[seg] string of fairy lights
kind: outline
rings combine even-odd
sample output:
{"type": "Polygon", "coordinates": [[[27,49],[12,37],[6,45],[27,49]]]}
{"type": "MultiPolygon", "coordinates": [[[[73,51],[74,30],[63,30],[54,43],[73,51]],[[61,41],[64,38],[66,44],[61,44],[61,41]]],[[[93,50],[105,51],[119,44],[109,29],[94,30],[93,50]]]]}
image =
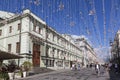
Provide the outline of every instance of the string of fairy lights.
{"type": "Polygon", "coordinates": [[[102,30],[99,24],[99,20],[96,4],[96,0],[1,0],[0,3],[0,10],[11,12],[13,12],[17,14],[19,14],[25,9],[30,9],[34,14],[38,16],[47,23],[47,25],[53,28],[59,32],[60,33],[72,34],[81,35],[86,35],[89,39],[90,37],[91,41],[94,45],[95,46],[97,45],[102,46],[106,46],[109,39],[113,39],[116,32],[120,27],[119,28],[120,23],[119,16],[120,18],[119,12],[120,14],[120,7],[119,5],[120,1],[118,0],[110,0],[111,2],[110,1],[111,8],[110,6],[109,21],[106,16],[107,16],[106,6],[106,2],[105,0],[101,0],[102,10],[101,14],[103,18],[102,19],[102,30]],[[76,33],[77,32],[79,33],[76,33]]]}
{"type": "MultiPolygon", "coordinates": [[[[95,35],[94,36],[96,36],[96,40],[97,40],[98,44],[100,46],[102,45],[102,42],[101,42],[101,35],[100,35],[100,30],[98,25],[97,13],[95,8],[95,3],[94,0],[89,1],[90,6],[87,7],[91,7],[88,9],[89,10],[89,14],[87,14],[93,18],[90,20],[94,22],[91,22],[93,27],[92,27],[93,29],[92,29],[92,32],[94,32],[95,35]]],[[[91,43],[96,44],[94,42],[91,43]]],[[[93,35],[92,36],[93,36],[93,35]]]]}
{"type": "MultiPolygon", "coordinates": [[[[112,37],[114,32],[112,26],[113,28],[113,23],[114,25],[113,20],[113,18],[112,20],[115,10],[114,12],[114,8],[113,4],[111,6],[110,19],[110,25],[109,23],[110,29],[108,31],[110,35],[111,33],[111,35],[110,39],[114,38],[112,37]]],[[[111,1],[112,3],[113,3],[113,1],[111,1]]]]}
{"type": "Polygon", "coordinates": [[[99,36],[100,34],[99,33],[99,29],[97,28],[98,26],[98,24],[96,12],[94,4],[94,0],[91,0],[85,3],[88,3],[86,5],[88,9],[88,12],[87,12],[89,16],[88,15],[88,19],[89,20],[85,21],[90,23],[87,23],[89,27],[87,27],[86,32],[90,37],[91,35],[91,42],[92,44],[99,45],[99,48],[102,44],[99,42],[101,41],[101,37],[99,36]],[[97,44],[93,41],[97,40],[97,43],[99,44],[97,44]],[[96,38],[93,38],[92,36],[96,36],[96,38]],[[88,5],[89,5],[89,6],[88,7],[88,5]],[[90,27],[91,26],[93,27],[90,27]]]}
{"type": "Polygon", "coordinates": [[[103,21],[104,33],[104,45],[106,45],[106,22],[105,11],[104,0],[102,0],[103,8],[103,21]]]}

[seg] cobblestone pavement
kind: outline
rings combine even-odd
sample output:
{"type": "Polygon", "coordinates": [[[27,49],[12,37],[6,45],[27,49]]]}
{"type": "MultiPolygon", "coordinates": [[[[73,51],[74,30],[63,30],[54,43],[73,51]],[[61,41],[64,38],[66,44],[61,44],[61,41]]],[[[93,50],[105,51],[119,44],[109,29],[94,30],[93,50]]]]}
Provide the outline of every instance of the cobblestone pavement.
{"type": "Polygon", "coordinates": [[[99,76],[97,76],[94,69],[86,68],[87,69],[83,69],[79,71],[77,70],[72,71],[70,70],[66,70],[53,72],[44,74],[40,74],[28,77],[23,79],[18,79],[21,80],[110,80],[109,77],[109,72],[108,74],[105,70],[101,70],[101,72],[99,76]]]}

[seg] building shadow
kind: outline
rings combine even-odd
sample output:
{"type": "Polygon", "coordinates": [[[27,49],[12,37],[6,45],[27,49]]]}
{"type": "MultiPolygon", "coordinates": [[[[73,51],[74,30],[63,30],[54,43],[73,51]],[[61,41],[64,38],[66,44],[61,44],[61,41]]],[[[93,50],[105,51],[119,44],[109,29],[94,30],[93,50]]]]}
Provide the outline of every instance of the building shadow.
{"type": "Polygon", "coordinates": [[[120,70],[116,70],[118,71],[116,72],[117,71],[113,68],[109,70],[109,75],[110,79],[108,80],[120,80],[120,72],[118,72],[120,70]]]}

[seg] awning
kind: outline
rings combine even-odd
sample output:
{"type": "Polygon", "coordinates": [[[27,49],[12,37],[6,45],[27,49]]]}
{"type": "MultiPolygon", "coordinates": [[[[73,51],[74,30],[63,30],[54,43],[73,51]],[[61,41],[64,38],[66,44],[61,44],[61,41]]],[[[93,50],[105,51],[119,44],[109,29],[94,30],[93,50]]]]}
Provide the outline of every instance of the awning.
{"type": "Polygon", "coordinates": [[[0,49],[0,60],[2,60],[13,59],[17,59],[22,58],[24,57],[14,54],[10,53],[11,52],[1,51],[0,49]]]}

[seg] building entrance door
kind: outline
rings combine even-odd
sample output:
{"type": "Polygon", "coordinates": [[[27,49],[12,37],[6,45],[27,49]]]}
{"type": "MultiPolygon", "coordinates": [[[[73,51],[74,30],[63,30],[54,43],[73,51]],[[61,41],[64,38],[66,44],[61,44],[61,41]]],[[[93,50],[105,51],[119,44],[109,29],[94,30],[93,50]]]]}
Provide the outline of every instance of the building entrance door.
{"type": "Polygon", "coordinates": [[[70,61],[70,67],[72,67],[73,63],[74,62],[70,61]]]}
{"type": "Polygon", "coordinates": [[[35,44],[34,42],[33,47],[33,60],[32,58],[33,62],[33,66],[36,67],[40,67],[40,45],[39,44],[35,44]]]}

